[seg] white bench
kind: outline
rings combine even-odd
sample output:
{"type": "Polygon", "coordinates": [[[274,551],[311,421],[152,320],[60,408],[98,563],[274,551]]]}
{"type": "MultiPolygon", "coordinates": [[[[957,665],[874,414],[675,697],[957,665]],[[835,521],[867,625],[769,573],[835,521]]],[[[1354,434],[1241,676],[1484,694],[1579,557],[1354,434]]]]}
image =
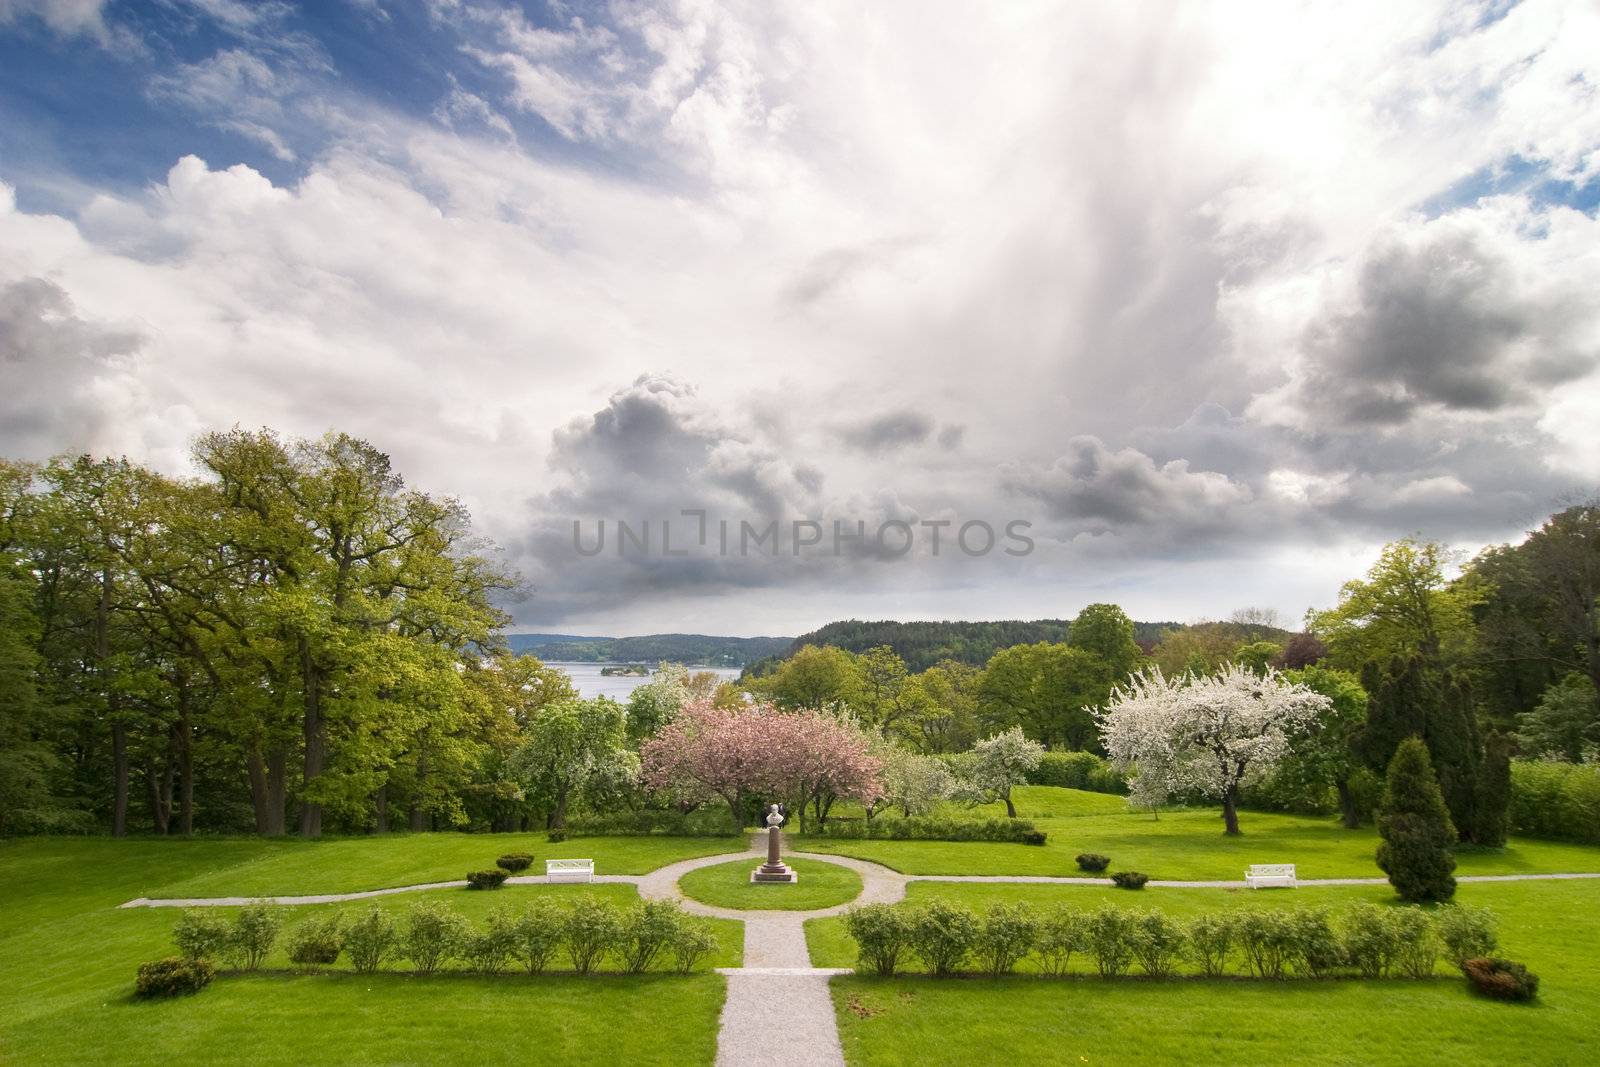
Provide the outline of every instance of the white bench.
{"type": "Polygon", "coordinates": [[[1247,867],[1245,880],[1248,887],[1254,889],[1277,887],[1295,888],[1297,884],[1296,868],[1294,864],[1257,864],[1247,867]]]}
{"type": "Polygon", "coordinates": [[[592,881],[594,873],[594,861],[590,859],[554,859],[546,861],[546,871],[547,881],[551,883],[582,882],[586,883],[592,881]]]}

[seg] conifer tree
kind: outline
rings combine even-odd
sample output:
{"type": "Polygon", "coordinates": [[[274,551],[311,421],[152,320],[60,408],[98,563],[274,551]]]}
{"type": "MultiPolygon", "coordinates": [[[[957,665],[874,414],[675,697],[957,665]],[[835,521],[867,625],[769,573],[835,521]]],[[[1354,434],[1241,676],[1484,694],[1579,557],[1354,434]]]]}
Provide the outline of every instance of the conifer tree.
{"type": "Polygon", "coordinates": [[[1508,829],[1507,811],[1510,797],[1510,740],[1498,730],[1492,730],[1485,740],[1483,761],[1478,778],[1478,794],[1476,802],[1474,841],[1479,845],[1498,848],[1505,846],[1508,829]]]}
{"type": "Polygon", "coordinates": [[[1377,824],[1381,840],[1376,853],[1377,862],[1401,897],[1409,902],[1442,902],[1451,899],[1455,890],[1453,846],[1457,838],[1426,747],[1420,737],[1403,740],[1390,763],[1377,824]]]}

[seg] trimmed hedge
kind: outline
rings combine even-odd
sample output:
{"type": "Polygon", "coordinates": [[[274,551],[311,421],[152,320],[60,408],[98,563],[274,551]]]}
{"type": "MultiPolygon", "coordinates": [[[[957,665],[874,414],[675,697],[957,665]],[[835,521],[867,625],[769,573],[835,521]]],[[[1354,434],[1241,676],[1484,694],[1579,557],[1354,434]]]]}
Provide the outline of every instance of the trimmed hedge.
{"type": "Polygon", "coordinates": [[[534,861],[534,857],[525,853],[512,853],[499,856],[496,861],[496,866],[512,874],[516,874],[528,869],[534,861]]]}
{"type": "Polygon", "coordinates": [[[1075,861],[1078,868],[1085,872],[1096,873],[1105,871],[1111,862],[1109,857],[1096,853],[1084,853],[1076,856],[1075,861]]]}
{"type": "Polygon", "coordinates": [[[467,888],[477,890],[489,890],[501,888],[509,875],[507,870],[499,869],[486,869],[469,872],[466,876],[467,888]]]}
{"type": "MultiPolygon", "coordinates": [[[[927,972],[940,976],[962,973],[963,964],[975,964],[991,976],[1007,973],[1021,960],[1033,958],[1046,976],[1063,977],[1074,954],[1088,959],[1101,978],[1116,978],[1136,966],[1149,978],[1170,978],[1185,961],[1201,976],[1215,978],[1232,973],[1271,981],[1297,977],[1427,978],[1434,976],[1441,954],[1448,958],[1468,944],[1494,944],[1494,916],[1483,909],[1352,906],[1336,914],[1325,908],[1208,913],[1180,921],[1160,912],[1105,905],[1086,911],[1060,905],[1041,913],[1026,903],[995,905],[983,916],[948,900],[862,905],[845,912],[845,927],[858,949],[857,972],[890,977],[914,956],[927,972]]],[[[1497,992],[1510,990],[1520,978],[1502,968],[1510,977],[1483,977],[1497,992]]],[[[1486,971],[1486,960],[1466,960],[1461,968],[1486,971]]]]}
{"type": "Polygon", "coordinates": [[[1573,764],[1550,761],[1514,760],[1511,765],[1511,789],[1508,816],[1511,831],[1516,834],[1594,844],[1600,842],[1600,766],[1589,764],[1573,764]]]}
{"type": "Polygon", "coordinates": [[[1107,761],[1093,753],[1080,751],[1070,752],[1051,751],[1043,754],[1038,765],[1027,774],[1027,784],[1055,786],[1118,795],[1127,795],[1127,785],[1125,776],[1111,767],[1107,761]]]}
{"type": "Polygon", "coordinates": [[[842,839],[901,840],[929,840],[971,842],[992,842],[1043,845],[1048,839],[1046,833],[1039,830],[1027,819],[991,818],[984,819],[937,816],[914,816],[909,818],[881,815],[871,820],[830,820],[823,831],[808,831],[808,836],[842,839]]]}
{"type": "Polygon", "coordinates": [[[1120,889],[1139,890],[1143,889],[1150,877],[1146,874],[1138,871],[1120,871],[1112,874],[1111,878],[1114,884],[1120,889]]]}
{"type": "Polygon", "coordinates": [[[140,965],[137,972],[135,991],[138,997],[167,997],[197,993],[215,978],[215,969],[208,960],[174,956],[140,965]]]}
{"type": "Polygon", "coordinates": [[[643,810],[574,816],[565,820],[569,833],[588,836],[664,836],[729,837],[742,835],[742,828],[734,828],[728,812],[720,809],[701,809],[686,813],[670,810],[643,809],[643,810]]]}

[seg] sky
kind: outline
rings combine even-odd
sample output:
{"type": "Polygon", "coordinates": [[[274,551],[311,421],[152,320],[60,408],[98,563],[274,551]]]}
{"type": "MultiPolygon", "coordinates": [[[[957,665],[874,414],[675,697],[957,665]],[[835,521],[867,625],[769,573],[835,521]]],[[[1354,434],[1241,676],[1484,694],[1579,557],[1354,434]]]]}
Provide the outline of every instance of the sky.
{"type": "Polygon", "coordinates": [[[612,635],[670,631],[794,635],[836,618],[1059,618],[1108,600],[1140,619],[1193,621],[1260,606],[1292,624],[1369,566],[1384,541],[1419,534],[1470,552],[1520,535],[1600,482],[1600,10],[1592,2],[1392,3],[522,3],[502,0],[0,0],[0,454],[27,460],[80,451],[126,456],[184,476],[196,434],[233,425],[312,437],[337,428],[376,443],[416,489],[458,497],[525,586],[505,603],[517,629],[612,635]]]}

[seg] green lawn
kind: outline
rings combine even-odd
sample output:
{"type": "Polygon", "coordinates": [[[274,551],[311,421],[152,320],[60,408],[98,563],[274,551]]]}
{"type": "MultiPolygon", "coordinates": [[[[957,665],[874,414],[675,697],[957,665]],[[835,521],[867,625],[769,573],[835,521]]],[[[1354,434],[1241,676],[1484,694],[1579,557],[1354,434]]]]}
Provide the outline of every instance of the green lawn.
{"type": "MultiPolygon", "coordinates": [[[[1442,965],[1435,981],[1178,979],[1160,982],[1137,978],[1106,981],[1086,976],[1093,961],[1073,959],[1074,979],[1050,980],[1024,974],[1004,980],[846,977],[831,983],[847,1058],[852,1065],[1127,1062],[1442,1063],[1446,1062],[1591,1063],[1600,1055],[1594,1020],[1600,1017],[1600,885],[1592,882],[1534,882],[1463,885],[1457,899],[1493,908],[1500,917],[1501,953],[1525,962],[1542,977],[1540,1000],[1531,1006],[1498,1004],[1475,996],[1442,965]]],[[[1185,914],[1220,908],[1273,907],[1393,900],[1386,887],[1335,887],[1279,891],[1147,890],[1138,893],[1093,887],[1001,886],[925,883],[911,886],[911,899],[942,897],[981,907],[998,900],[1097,905],[1106,901],[1185,914]]],[[[854,953],[838,919],[819,919],[806,924],[815,966],[847,966],[854,953]]]]}
{"type": "MultiPolygon", "coordinates": [[[[1140,870],[1157,879],[1190,880],[1240,879],[1251,863],[1296,863],[1301,878],[1380,877],[1373,858],[1377,841],[1373,829],[1344,830],[1333,818],[1246,812],[1241,814],[1242,835],[1231,839],[1223,835],[1218,809],[1169,811],[1154,820],[1148,812],[1130,812],[1123,798],[1050,787],[1018,787],[1018,813],[1049,812],[1032,820],[1050,835],[1046,845],[828,839],[814,836],[795,837],[791,846],[798,851],[830,853],[872,860],[908,874],[981,874],[1079,875],[1073,857],[1087,851],[1111,856],[1111,870],[1140,870]]],[[[1600,871],[1600,848],[1515,838],[1506,850],[1460,853],[1458,874],[1600,871]]],[[[1004,812],[991,806],[978,810],[985,815],[1004,812]]]]}
{"type": "Polygon", "coordinates": [[[830,907],[853,900],[862,891],[862,879],[855,872],[837,864],[788,858],[784,861],[800,875],[796,883],[751,883],[750,876],[757,863],[754,857],[690,871],[679,880],[679,887],[686,896],[706,904],[729,908],[751,910],[810,910],[830,907]]]}
{"type": "MultiPolygon", "coordinates": [[[[225,1062],[260,1064],[454,1062],[561,1063],[588,1060],[670,1064],[711,1062],[725,982],[718,976],[615,975],[481,978],[453,973],[424,979],[404,973],[224,976],[198,996],[154,1004],[132,1000],[132,980],[139,962],[171,954],[170,930],[179,913],[171,909],[115,909],[116,904],[140,896],[341,891],[456,877],[515,847],[538,855],[594,856],[600,871],[644,870],[677,858],[727,849],[729,840],[579,838],[555,849],[537,837],[399,836],[311,843],[240,840],[39,839],[0,841],[0,1064],[225,1062]],[[649,1017],[650,1027],[617,1023],[649,1017]]],[[[474,917],[498,903],[515,904],[533,894],[572,895],[588,892],[622,902],[637,897],[632,885],[509,887],[495,892],[435,891],[474,917]]],[[[743,949],[738,922],[714,922],[722,947],[705,966],[736,965],[743,949]]],[[[378,898],[381,906],[402,912],[424,894],[378,898]]],[[[286,909],[291,923],[317,909],[286,909]]],[[[279,952],[267,966],[287,966],[279,952]]]]}

